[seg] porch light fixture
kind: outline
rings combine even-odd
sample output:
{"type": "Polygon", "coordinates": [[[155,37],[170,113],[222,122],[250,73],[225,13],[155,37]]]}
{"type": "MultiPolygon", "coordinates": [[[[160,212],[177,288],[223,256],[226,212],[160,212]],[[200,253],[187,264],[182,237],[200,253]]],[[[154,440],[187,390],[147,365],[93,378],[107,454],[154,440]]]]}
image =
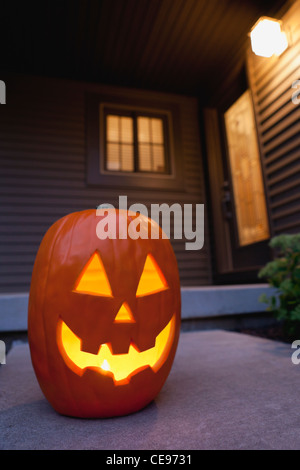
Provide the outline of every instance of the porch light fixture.
{"type": "Polygon", "coordinates": [[[251,46],[254,53],[259,56],[266,57],[270,57],[274,55],[280,56],[288,46],[288,42],[286,34],[281,30],[282,23],[281,21],[266,17],[261,17],[255,24],[252,28],[250,32],[251,46]]]}

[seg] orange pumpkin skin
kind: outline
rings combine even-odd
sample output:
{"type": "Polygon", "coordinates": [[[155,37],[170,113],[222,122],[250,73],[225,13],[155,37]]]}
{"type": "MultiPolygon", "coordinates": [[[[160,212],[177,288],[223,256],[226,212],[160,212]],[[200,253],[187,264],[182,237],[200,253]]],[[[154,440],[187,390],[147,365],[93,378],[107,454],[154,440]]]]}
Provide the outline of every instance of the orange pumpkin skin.
{"type": "MultiPolygon", "coordinates": [[[[43,393],[55,410],[61,414],[79,417],[108,417],[124,415],[140,410],[152,401],[160,391],[168,376],[174,359],[179,338],[181,302],[180,295],[180,285],[176,259],[169,240],[161,237],[162,232],[159,227],[160,239],[109,239],[101,240],[97,237],[96,228],[100,220],[94,209],[66,215],[50,227],[43,239],[37,254],[32,275],[28,314],[28,337],[33,367],[43,393]],[[169,340],[168,349],[157,370],[144,366],[132,372],[126,381],[115,383],[113,375],[94,366],[86,367],[78,374],[63,354],[59,346],[59,323],[64,322],[81,341],[81,350],[96,355],[101,345],[108,344],[113,354],[126,354],[131,343],[140,352],[153,347],[157,336],[169,323],[171,319],[175,320],[172,336],[169,340]],[[113,296],[92,295],[74,291],[75,284],[94,252],[100,255],[113,296]],[[162,291],[140,297],[136,295],[146,259],[150,253],[163,274],[167,287],[162,291]],[[131,323],[115,322],[116,315],[124,301],[129,306],[134,319],[131,323]]],[[[117,211],[117,234],[120,221],[128,227],[134,216],[126,211],[117,211]]],[[[150,228],[151,220],[144,217],[144,223],[150,228]]]]}

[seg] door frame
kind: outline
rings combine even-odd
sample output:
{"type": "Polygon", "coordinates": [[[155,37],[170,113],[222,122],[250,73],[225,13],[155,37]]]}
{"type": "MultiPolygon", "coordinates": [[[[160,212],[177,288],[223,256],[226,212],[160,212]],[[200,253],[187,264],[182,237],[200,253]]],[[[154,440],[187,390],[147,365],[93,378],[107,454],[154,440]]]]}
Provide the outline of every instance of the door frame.
{"type": "MultiPolygon", "coordinates": [[[[210,219],[212,232],[214,256],[214,280],[216,284],[222,284],[263,282],[258,279],[257,274],[259,270],[266,262],[246,267],[234,267],[233,250],[237,249],[236,242],[236,226],[233,234],[232,224],[236,225],[233,203],[233,198],[231,195],[231,202],[226,200],[226,191],[232,192],[231,179],[226,144],[224,118],[218,110],[214,108],[205,108],[203,111],[203,117],[206,146],[206,166],[208,181],[208,186],[210,205],[210,219]],[[226,211],[232,213],[232,220],[225,217],[226,211]],[[228,188],[224,188],[224,181],[228,181],[228,188]]],[[[267,249],[267,258],[271,259],[271,251],[268,246],[268,242],[264,241],[264,249],[267,249]]],[[[267,214],[269,219],[269,211],[268,198],[266,197],[267,214]]],[[[263,165],[262,168],[264,185],[265,184],[264,171],[263,165]]],[[[263,242],[259,242],[250,246],[257,245],[260,250],[259,244],[263,242]]],[[[270,233],[273,230],[269,222],[270,233]]],[[[248,248],[243,247],[245,251],[248,248]]]]}

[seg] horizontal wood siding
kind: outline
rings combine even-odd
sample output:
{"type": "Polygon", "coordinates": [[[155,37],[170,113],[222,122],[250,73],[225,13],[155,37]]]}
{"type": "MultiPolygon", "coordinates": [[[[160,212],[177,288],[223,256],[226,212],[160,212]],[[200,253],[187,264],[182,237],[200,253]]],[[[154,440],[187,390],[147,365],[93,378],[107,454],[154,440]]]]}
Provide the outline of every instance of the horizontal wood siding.
{"type": "MultiPolygon", "coordinates": [[[[150,203],[189,204],[205,203],[205,193],[199,137],[197,105],[196,99],[179,96],[108,87],[84,83],[24,76],[24,77],[6,77],[7,97],[7,104],[0,108],[0,235],[0,292],[20,292],[29,290],[32,269],[37,249],[44,234],[51,224],[64,215],[71,212],[96,207],[102,203],[111,203],[117,205],[119,195],[127,194],[129,205],[136,202],[144,203],[150,209],[150,203]],[[185,191],[178,193],[169,191],[135,190],[125,190],[113,188],[89,187],[86,182],[86,131],[85,126],[86,92],[115,94],[119,96],[149,98],[172,101],[180,107],[182,151],[182,158],[184,162],[185,191]]],[[[198,251],[185,251],[185,240],[176,240],[172,241],[178,262],[182,285],[207,285],[211,282],[209,244],[209,235],[206,228],[204,248],[198,251]]]]}
{"type": "Polygon", "coordinates": [[[271,225],[273,235],[284,233],[293,233],[300,232],[300,105],[292,102],[292,95],[296,90],[292,88],[293,81],[300,80],[300,1],[298,0],[282,18],[284,27],[288,34],[290,46],[279,58],[264,59],[256,56],[249,50],[248,55],[248,65],[249,79],[253,95],[264,170],[271,225]]]}

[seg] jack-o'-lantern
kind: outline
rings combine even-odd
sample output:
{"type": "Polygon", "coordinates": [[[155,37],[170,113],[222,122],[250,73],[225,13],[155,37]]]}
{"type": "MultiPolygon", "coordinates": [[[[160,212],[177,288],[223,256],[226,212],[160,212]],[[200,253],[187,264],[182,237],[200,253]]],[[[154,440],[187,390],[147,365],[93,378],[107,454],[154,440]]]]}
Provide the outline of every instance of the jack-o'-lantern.
{"type": "MultiPolygon", "coordinates": [[[[87,210],[67,215],[51,226],[43,239],[37,254],[33,270],[29,301],[28,336],[33,366],[42,391],[55,410],[62,414],[80,417],[107,417],[127,414],[141,409],[154,399],[162,387],[172,366],[178,342],[180,326],[180,287],[176,259],[169,240],[152,220],[139,214],[141,232],[147,230],[147,238],[141,233],[138,239],[121,236],[100,239],[97,235],[98,217],[95,210],[87,210]],[[159,237],[151,238],[149,228],[157,226],[159,237]]],[[[117,235],[121,224],[127,229],[137,215],[126,211],[114,211],[117,235]]]]}

